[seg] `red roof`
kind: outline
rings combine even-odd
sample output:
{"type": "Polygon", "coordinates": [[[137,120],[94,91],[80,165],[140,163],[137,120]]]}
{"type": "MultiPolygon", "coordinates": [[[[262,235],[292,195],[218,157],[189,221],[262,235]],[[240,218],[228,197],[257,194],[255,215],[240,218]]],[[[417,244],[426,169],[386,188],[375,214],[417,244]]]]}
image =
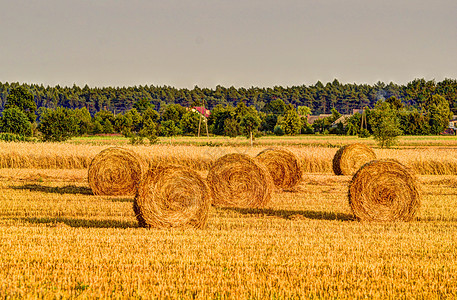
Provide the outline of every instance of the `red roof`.
{"type": "Polygon", "coordinates": [[[202,114],[203,116],[207,118],[211,114],[210,110],[207,109],[203,107],[192,107],[192,109],[194,109],[198,112],[202,114]]]}

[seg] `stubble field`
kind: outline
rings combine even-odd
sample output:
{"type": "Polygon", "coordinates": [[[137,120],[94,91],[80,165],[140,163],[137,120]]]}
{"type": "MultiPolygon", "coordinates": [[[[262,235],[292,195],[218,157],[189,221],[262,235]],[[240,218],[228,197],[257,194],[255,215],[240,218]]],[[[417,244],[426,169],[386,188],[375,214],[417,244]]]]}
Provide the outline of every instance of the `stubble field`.
{"type": "MultiPolygon", "coordinates": [[[[114,144],[128,147],[147,159],[151,165],[166,162],[180,163],[198,170],[204,177],[213,160],[228,152],[241,152],[255,155],[271,144],[260,139],[253,149],[241,143],[213,145],[190,144],[183,138],[180,143],[130,147],[123,142],[104,141],[93,143],[83,141],[61,144],[0,143],[0,297],[23,298],[58,298],[81,297],[218,299],[225,298],[275,299],[324,298],[457,298],[457,160],[457,139],[435,139],[418,144],[407,141],[394,150],[373,149],[379,158],[395,158],[413,168],[418,175],[422,192],[422,204],[417,220],[406,223],[362,223],[354,220],[348,203],[347,190],[350,176],[336,176],[331,173],[331,160],[337,148],[322,144],[320,140],[288,142],[281,144],[297,154],[303,165],[305,173],[299,186],[292,190],[275,192],[270,203],[265,209],[211,208],[206,229],[139,229],[132,208],[132,197],[93,196],[87,184],[87,165],[98,152],[114,144]]],[[[355,141],[335,138],[329,143],[336,146],[355,141]]]]}

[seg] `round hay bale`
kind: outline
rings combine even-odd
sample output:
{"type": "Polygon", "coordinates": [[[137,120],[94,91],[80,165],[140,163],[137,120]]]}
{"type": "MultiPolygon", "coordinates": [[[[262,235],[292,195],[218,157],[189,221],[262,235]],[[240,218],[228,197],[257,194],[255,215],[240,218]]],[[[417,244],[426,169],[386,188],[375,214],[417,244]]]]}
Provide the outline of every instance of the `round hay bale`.
{"type": "Polygon", "coordinates": [[[290,151],[285,149],[266,149],[261,152],[256,156],[256,160],[263,164],[268,170],[273,180],[274,184],[277,188],[288,189],[293,188],[301,180],[302,176],[302,172],[300,163],[296,156],[290,151]]]}
{"type": "Polygon", "coordinates": [[[145,164],[142,159],[137,156],[133,151],[118,147],[112,147],[102,151],[94,157],[89,166],[88,173],[88,179],[89,185],[95,195],[110,195],[114,196],[125,195],[132,196],[136,194],[137,185],[141,178],[146,168],[145,164]]]}
{"type": "Polygon", "coordinates": [[[138,187],[138,191],[135,197],[133,208],[140,227],[168,228],[171,227],[183,227],[187,226],[199,228],[203,228],[206,223],[211,203],[209,194],[209,190],[204,180],[199,174],[192,170],[185,167],[173,165],[159,166],[150,170],[146,173],[138,187]]]}
{"type": "Polygon", "coordinates": [[[408,221],[413,219],[420,206],[420,195],[417,180],[410,170],[395,160],[375,160],[364,165],[353,177],[349,187],[349,203],[354,214],[357,219],[363,221],[408,221]]]}
{"type": "Polygon", "coordinates": [[[263,207],[267,204],[271,197],[271,193],[274,188],[274,183],[266,167],[252,159],[248,155],[235,153],[225,155],[214,162],[208,174],[207,181],[209,184],[214,205],[219,206],[259,208],[263,207]]]}
{"type": "Polygon", "coordinates": [[[376,155],[371,148],[363,144],[356,143],[354,144],[346,145],[339,149],[336,153],[333,159],[333,170],[336,175],[352,175],[356,173],[359,168],[368,162],[376,159],[376,155]]]}

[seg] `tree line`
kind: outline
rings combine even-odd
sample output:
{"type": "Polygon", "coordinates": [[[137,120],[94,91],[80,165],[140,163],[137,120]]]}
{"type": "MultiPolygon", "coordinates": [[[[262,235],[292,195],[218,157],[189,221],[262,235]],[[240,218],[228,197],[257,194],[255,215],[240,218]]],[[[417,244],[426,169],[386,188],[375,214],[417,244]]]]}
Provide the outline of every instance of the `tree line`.
{"type": "MultiPolygon", "coordinates": [[[[20,138],[39,135],[43,140],[60,141],[72,136],[103,133],[120,133],[131,138],[131,143],[156,142],[158,136],[210,134],[232,136],[244,135],[251,138],[264,134],[289,135],[299,134],[326,133],[373,136],[408,134],[414,135],[439,134],[447,125],[452,113],[456,113],[457,81],[449,79],[439,82],[417,79],[404,86],[380,83],[373,85],[340,84],[337,80],[325,85],[319,82],[314,86],[237,89],[217,86],[215,90],[195,88],[191,90],[149,86],[117,88],[62,87],[50,87],[13,83],[0,84],[1,113],[0,128],[4,139],[12,139],[11,133],[20,138]],[[307,115],[326,112],[332,114],[309,125],[307,115]],[[207,119],[191,108],[196,106],[204,106],[211,109],[211,114],[207,119]],[[344,114],[350,114],[354,108],[364,108],[363,113],[357,113],[341,122],[334,124],[344,114]]],[[[383,145],[390,145],[388,139],[383,145]]]]}
{"type": "Polygon", "coordinates": [[[365,84],[342,84],[336,79],[325,84],[319,81],[315,84],[308,86],[304,85],[287,87],[278,86],[263,88],[258,87],[242,88],[216,86],[214,89],[195,87],[191,89],[149,85],[128,87],[105,87],[101,88],[85,86],[62,87],[58,85],[53,87],[34,84],[6,83],[0,83],[0,112],[4,109],[7,97],[11,89],[20,85],[25,86],[32,94],[37,107],[54,108],[61,107],[73,109],[87,108],[92,116],[97,112],[103,110],[111,111],[115,114],[122,113],[133,108],[134,103],[143,99],[148,100],[158,112],[169,104],[179,104],[187,108],[197,103],[204,103],[206,108],[211,110],[219,104],[223,106],[231,105],[236,106],[238,102],[242,101],[248,106],[253,106],[259,111],[270,102],[277,99],[281,99],[287,104],[291,104],[295,107],[306,106],[310,108],[313,114],[330,114],[332,108],[343,114],[350,114],[353,109],[360,109],[367,106],[372,108],[381,99],[386,99],[393,96],[401,100],[404,104],[420,108],[424,105],[427,99],[436,94],[443,96],[449,103],[451,111],[457,115],[457,80],[448,79],[438,82],[432,80],[416,79],[404,85],[379,82],[373,85],[365,84]]]}

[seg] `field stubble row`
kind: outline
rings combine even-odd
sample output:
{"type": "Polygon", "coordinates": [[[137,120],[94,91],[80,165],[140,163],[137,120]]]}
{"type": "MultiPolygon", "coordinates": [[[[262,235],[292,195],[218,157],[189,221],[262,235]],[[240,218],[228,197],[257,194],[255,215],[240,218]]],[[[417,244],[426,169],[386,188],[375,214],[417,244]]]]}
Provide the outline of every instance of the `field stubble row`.
{"type": "MultiPolygon", "coordinates": [[[[0,168],[80,169],[86,169],[96,154],[109,146],[104,145],[43,143],[10,143],[0,142],[0,168]]],[[[142,146],[125,146],[124,147],[131,149],[145,159],[152,165],[164,163],[180,164],[201,171],[208,170],[215,160],[228,153],[243,153],[254,156],[269,147],[257,146],[253,147],[241,146],[224,146],[218,147],[185,145],[178,146],[164,145],[142,146]]],[[[457,148],[449,147],[431,147],[422,149],[410,149],[406,148],[396,149],[373,149],[377,157],[395,159],[413,169],[419,175],[457,175],[457,148]]],[[[287,148],[297,156],[305,173],[332,173],[332,160],[338,148],[291,146],[287,148]]]]}

